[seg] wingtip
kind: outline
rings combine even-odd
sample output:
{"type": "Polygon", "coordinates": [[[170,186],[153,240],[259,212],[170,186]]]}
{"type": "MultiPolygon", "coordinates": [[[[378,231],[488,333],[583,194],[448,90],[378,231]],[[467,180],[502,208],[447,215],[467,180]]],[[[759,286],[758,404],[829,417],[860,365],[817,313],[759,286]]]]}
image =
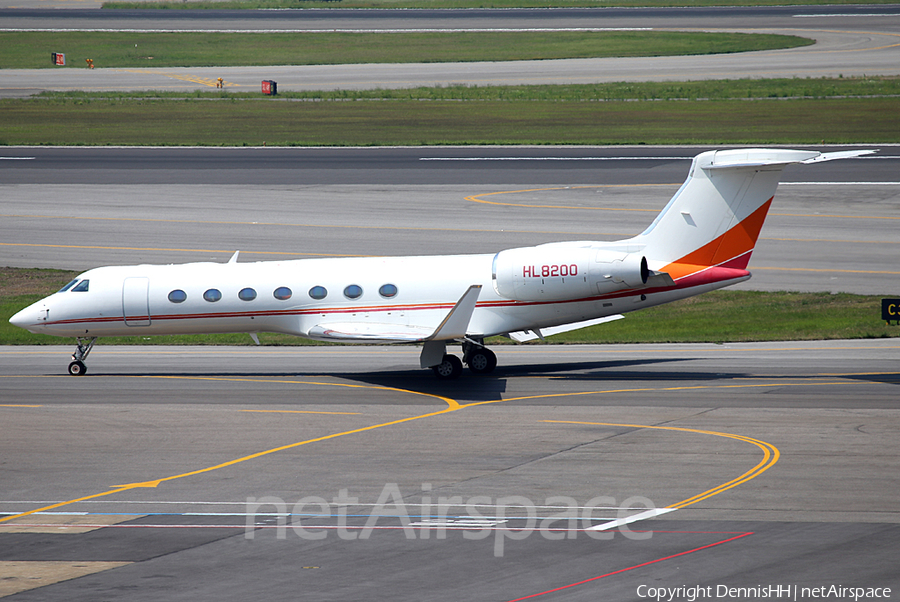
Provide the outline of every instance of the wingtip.
{"type": "Polygon", "coordinates": [[[862,157],[862,156],[869,155],[879,152],[880,149],[858,149],[860,150],[837,151],[834,152],[820,153],[816,156],[801,162],[802,164],[807,164],[842,159],[862,157]]]}

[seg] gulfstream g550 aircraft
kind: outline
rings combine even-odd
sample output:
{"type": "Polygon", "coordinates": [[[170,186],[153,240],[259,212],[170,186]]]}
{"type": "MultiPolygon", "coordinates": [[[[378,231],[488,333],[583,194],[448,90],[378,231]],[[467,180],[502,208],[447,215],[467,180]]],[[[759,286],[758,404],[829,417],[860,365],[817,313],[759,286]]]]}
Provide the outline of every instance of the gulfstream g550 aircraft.
{"type": "Polygon", "coordinates": [[[107,336],[200,333],[277,332],[326,341],[369,343],[422,343],[420,364],[445,380],[460,376],[465,362],[473,373],[486,374],[496,368],[496,355],[484,346],[485,337],[504,334],[520,342],[621,318],[624,313],[669,302],[748,280],[750,273],[746,269],[784,167],[793,163],[810,163],[863,155],[874,151],[819,152],[775,149],[746,149],[704,152],[694,158],[686,181],[646,230],[633,238],[614,242],[583,241],[554,243],[478,255],[322,259],[237,263],[237,252],[227,264],[200,263],[103,267],[87,271],[54,294],[18,312],[9,322],[33,332],[78,338],[69,374],[84,375],[85,361],[97,337],[107,336]],[[450,341],[462,344],[462,359],[445,351],[450,341]]]}

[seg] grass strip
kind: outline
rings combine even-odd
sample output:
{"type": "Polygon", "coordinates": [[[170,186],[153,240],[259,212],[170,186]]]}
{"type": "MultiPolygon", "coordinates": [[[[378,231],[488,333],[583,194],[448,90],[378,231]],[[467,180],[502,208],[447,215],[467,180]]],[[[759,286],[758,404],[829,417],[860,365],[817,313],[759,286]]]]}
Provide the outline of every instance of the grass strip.
{"type": "Polygon", "coordinates": [[[765,34],[648,31],[460,32],[390,32],[386,33],[310,32],[223,33],[219,32],[162,33],[61,31],[57,32],[0,32],[0,69],[46,68],[50,69],[87,68],[86,59],[91,59],[95,67],[134,68],[289,65],[502,61],[583,58],[692,55],[789,48],[813,44],[811,40],[802,37],[765,34]],[[49,57],[52,52],[66,54],[67,67],[54,67],[49,57]]]}
{"type": "Polygon", "coordinates": [[[555,101],[411,102],[360,101],[356,102],[204,101],[57,99],[0,99],[0,145],[102,145],[305,146],[541,144],[739,144],[886,143],[900,141],[900,98],[870,98],[681,102],[559,102],[555,101]]]}
{"type": "MultiPolygon", "coordinates": [[[[723,290],[628,314],[625,319],[556,336],[549,339],[553,343],[670,343],[697,342],[714,343],[783,340],[809,340],[900,337],[900,327],[887,325],[880,320],[880,297],[847,294],[743,291],[723,290]]],[[[8,320],[15,312],[55,291],[76,276],[77,272],[57,270],[0,268],[0,345],[70,344],[68,339],[33,334],[9,324],[8,320]]],[[[112,337],[103,339],[103,344],[230,345],[253,345],[247,334],[229,335],[189,335],[146,337],[112,337]]],[[[298,345],[319,344],[299,337],[262,333],[259,340],[266,345],[298,345]]],[[[493,344],[509,342],[505,339],[495,338],[493,344]]]]}
{"type": "MultiPolygon", "coordinates": [[[[286,101],[297,100],[338,101],[363,100],[521,101],[591,102],[625,100],[726,100],[805,99],[900,96],[900,76],[871,76],[852,78],[795,78],[708,80],[677,82],[616,82],[591,84],[551,85],[478,86],[458,85],[392,89],[281,91],[276,100],[286,101]]],[[[234,100],[261,99],[261,91],[242,92],[237,88],[229,87],[225,90],[102,92],[73,91],[41,93],[40,99],[76,100],[177,99],[234,100]]]]}

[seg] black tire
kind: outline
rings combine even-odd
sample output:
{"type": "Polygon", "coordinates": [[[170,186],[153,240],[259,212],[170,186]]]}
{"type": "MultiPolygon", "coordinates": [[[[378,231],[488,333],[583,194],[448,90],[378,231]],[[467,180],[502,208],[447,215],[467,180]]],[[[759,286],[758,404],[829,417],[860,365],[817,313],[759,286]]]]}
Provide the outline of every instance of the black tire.
{"type": "Polygon", "coordinates": [[[468,362],[468,366],[471,371],[476,374],[489,374],[497,367],[497,360],[496,355],[489,349],[485,348],[481,348],[474,351],[469,355],[468,362]]]}
{"type": "Polygon", "coordinates": [[[450,354],[445,354],[441,363],[432,367],[434,373],[440,380],[450,380],[457,379],[462,374],[463,368],[462,362],[457,356],[450,354]]]}
{"type": "Polygon", "coordinates": [[[87,370],[86,366],[83,362],[79,360],[75,360],[69,364],[68,369],[68,374],[75,376],[81,376],[85,374],[87,370]]]}

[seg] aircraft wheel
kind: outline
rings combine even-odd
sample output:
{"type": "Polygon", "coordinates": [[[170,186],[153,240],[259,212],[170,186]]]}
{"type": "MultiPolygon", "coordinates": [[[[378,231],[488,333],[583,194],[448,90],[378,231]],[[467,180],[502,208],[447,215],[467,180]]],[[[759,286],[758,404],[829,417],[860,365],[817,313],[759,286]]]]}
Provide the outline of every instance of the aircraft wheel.
{"type": "Polygon", "coordinates": [[[486,348],[481,348],[472,352],[468,359],[468,365],[470,370],[476,374],[489,374],[496,368],[497,362],[496,355],[490,350],[486,348]]]}
{"type": "Polygon", "coordinates": [[[86,366],[81,360],[77,360],[70,363],[68,367],[68,371],[70,375],[76,376],[80,376],[85,374],[87,370],[86,366]]]}
{"type": "Polygon", "coordinates": [[[461,375],[463,368],[462,362],[457,356],[450,354],[445,354],[441,363],[433,367],[432,370],[437,377],[442,380],[452,380],[457,378],[461,375]]]}

